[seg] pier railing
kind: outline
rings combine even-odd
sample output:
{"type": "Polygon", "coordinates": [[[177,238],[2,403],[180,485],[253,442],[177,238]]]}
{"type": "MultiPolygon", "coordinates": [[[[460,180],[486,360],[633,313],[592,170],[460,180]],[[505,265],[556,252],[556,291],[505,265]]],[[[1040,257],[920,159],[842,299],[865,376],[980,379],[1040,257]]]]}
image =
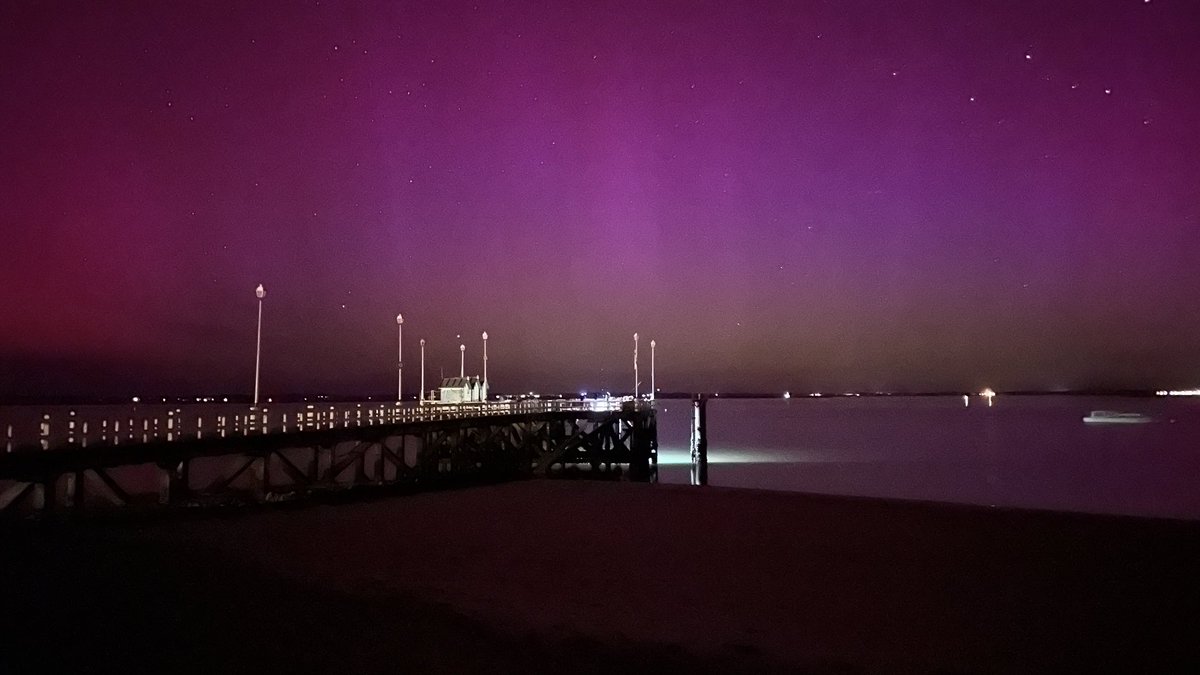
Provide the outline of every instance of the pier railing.
{"type": "MultiPolygon", "coordinates": [[[[617,398],[604,399],[533,399],[463,403],[411,402],[313,402],[266,404],[255,408],[242,404],[220,403],[139,403],[127,405],[33,406],[0,406],[1,450],[6,453],[97,446],[110,446],[323,430],[500,415],[552,412],[617,410],[634,402],[617,398]]],[[[650,406],[650,401],[640,401],[637,406],[650,406]]]]}

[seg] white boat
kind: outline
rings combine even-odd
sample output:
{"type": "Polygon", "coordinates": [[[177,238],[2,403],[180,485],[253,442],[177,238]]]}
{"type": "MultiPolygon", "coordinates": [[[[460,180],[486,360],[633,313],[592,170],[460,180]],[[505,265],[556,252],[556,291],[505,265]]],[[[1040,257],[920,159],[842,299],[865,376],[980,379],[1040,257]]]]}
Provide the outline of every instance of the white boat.
{"type": "Polygon", "coordinates": [[[1096,410],[1083,417],[1083,422],[1088,423],[1119,424],[1142,423],[1152,422],[1152,418],[1141,413],[1129,412],[1120,412],[1100,410],[1096,410]]]}

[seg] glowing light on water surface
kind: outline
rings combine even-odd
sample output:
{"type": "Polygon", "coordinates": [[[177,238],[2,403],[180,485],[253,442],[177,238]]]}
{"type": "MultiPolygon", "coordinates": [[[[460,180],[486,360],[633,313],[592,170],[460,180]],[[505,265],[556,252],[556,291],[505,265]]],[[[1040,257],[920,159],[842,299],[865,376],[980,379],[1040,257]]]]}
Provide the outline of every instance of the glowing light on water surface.
{"type": "Polygon", "coordinates": [[[985,388],[979,395],[987,399],[988,405],[990,407],[992,406],[994,397],[996,396],[995,392],[990,388],[985,388]]]}
{"type": "MultiPolygon", "coordinates": [[[[714,449],[710,447],[708,451],[708,463],[721,465],[732,464],[759,464],[848,463],[843,459],[839,459],[837,451],[828,451],[793,449],[788,450],[747,448],[733,449],[714,449]]],[[[660,446],[658,460],[659,466],[687,466],[691,464],[691,450],[685,446],[660,446]]]]}

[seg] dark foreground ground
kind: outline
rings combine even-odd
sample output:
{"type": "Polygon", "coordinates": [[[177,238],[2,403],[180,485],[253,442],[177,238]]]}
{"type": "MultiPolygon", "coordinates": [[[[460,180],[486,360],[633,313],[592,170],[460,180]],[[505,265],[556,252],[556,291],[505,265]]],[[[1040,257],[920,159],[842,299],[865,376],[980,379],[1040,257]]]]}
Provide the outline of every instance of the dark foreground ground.
{"type": "Polygon", "coordinates": [[[856,671],[967,672],[1200,672],[1200,524],[998,510],[679,486],[541,480],[352,503],[191,514],[159,521],[28,526],[0,532],[0,673],[111,672],[125,673],[630,672],[856,671]]]}

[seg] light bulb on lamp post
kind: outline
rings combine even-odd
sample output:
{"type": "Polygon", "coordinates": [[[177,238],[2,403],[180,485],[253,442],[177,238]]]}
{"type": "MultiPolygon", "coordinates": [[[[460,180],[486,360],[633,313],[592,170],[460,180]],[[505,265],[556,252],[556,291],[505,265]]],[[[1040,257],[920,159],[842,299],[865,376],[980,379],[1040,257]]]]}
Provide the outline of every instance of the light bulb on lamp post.
{"type": "Polygon", "coordinates": [[[424,403],[425,397],[425,339],[420,339],[420,350],[421,372],[420,380],[421,382],[420,401],[424,403]]]}
{"type": "Polygon", "coordinates": [[[483,350],[483,368],[482,399],[486,400],[487,385],[488,381],[487,372],[487,364],[488,360],[487,353],[487,345],[488,335],[486,331],[482,332],[483,350]]]}
{"type": "Polygon", "coordinates": [[[403,318],[402,314],[397,314],[396,319],[398,330],[398,375],[397,398],[397,402],[403,401],[402,390],[402,372],[403,368],[402,351],[402,334],[403,318]]]}
{"type": "Polygon", "coordinates": [[[655,373],[655,354],[656,342],[653,338],[650,342],[651,350],[651,387],[650,400],[654,401],[656,396],[655,373]]]}
{"type": "Polygon", "coordinates": [[[254,407],[258,407],[259,397],[260,371],[261,357],[262,308],[265,291],[264,286],[260,283],[256,288],[255,293],[258,300],[258,314],[257,327],[256,350],[255,375],[253,402],[254,407]]]}
{"type": "Polygon", "coordinates": [[[465,377],[465,344],[460,344],[460,378],[465,377]]]}
{"type": "Polygon", "coordinates": [[[634,333],[633,337],[634,339],[634,372],[635,376],[634,399],[638,399],[639,383],[640,385],[638,374],[638,345],[639,337],[638,333],[634,333]]]}

